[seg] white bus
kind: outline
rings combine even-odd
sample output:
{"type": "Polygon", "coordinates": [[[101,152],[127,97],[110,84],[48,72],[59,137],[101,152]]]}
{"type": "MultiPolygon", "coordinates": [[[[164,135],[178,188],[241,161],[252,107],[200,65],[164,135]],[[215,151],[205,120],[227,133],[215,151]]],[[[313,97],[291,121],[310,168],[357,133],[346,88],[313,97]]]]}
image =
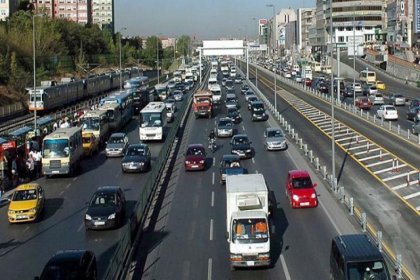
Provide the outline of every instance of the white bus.
{"type": "Polygon", "coordinates": [[[143,108],[140,112],[141,117],[140,121],[141,123],[139,129],[139,137],[141,141],[154,140],[164,140],[164,129],[166,126],[167,122],[166,105],[162,102],[151,102],[143,108]]]}
{"type": "Polygon", "coordinates": [[[42,153],[42,171],[45,176],[66,174],[73,175],[78,166],[83,156],[82,131],[80,127],[73,127],[69,128],[60,128],[43,138],[42,153]]]}
{"type": "Polygon", "coordinates": [[[88,132],[92,132],[97,139],[99,139],[99,145],[103,145],[108,138],[110,130],[109,121],[107,113],[107,110],[94,110],[92,111],[88,111],[82,116],[81,120],[81,124],[83,131],[88,132]]]}
{"type": "Polygon", "coordinates": [[[373,71],[366,70],[362,70],[359,75],[359,80],[363,83],[375,83],[376,81],[376,73],[373,71]]]}
{"type": "Polygon", "coordinates": [[[313,72],[321,72],[321,66],[320,62],[314,61],[312,62],[311,63],[311,68],[313,72]]]}

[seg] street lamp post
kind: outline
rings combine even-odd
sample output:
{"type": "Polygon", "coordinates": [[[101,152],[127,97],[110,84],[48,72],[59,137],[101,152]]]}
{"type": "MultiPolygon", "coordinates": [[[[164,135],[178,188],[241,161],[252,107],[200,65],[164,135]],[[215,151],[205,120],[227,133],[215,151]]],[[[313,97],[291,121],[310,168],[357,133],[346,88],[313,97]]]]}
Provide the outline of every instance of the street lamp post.
{"type": "Polygon", "coordinates": [[[355,7],[357,6],[353,6],[353,106],[355,106],[356,99],[355,82],[356,75],[355,72],[355,62],[356,56],[355,39],[355,27],[356,29],[355,22],[355,7]]]}
{"type": "MultiPolygon", "coordinates": [[[[331,146],[332,152],[332,181],[333,189],[336,190],[335,179],[336,181],[335,159],[335,119],[334,110],[335,106],[334,102],[334,75],[333,71],[331,71],[331,114],[332,136],[331,146]]],[[[332,5],[333,1],[331,0],[329,1],[330,5],[330,44],[331,58],[331,62],[330,64],[332,69],[333,61],[334,46],[333,41],[333,20],[332,5]]]]}
{"type": "Polygon", "coordinates": [[[120,81],[120,91],[122,91],[122,44],[121,40],[122,34],[120,33],[128,28],[124,27],[118,32],[119,36],[119,63],[120,81]]]}
{"type": "Polygon", "coordinates": [[[157,36],[157,45],[156,43],[157,49],[156,51],[157,55],[157,82],[159,85],[160,81],[159,65],[159,37],[161,34],[160,32],[157,36]]]}
{"type": "Polygon", "coordinates": [[[36,49],[35,42],[36,44],[35,35],[35,17],[38,16],[42,16],[42,14],[34,14],[32,17],[32,24],[33,42],[32,40],[33,48],[33,82],[34,102],[34,135],[36,138],[37,134],[37,100],[36,81],[36,49]]]}
{"type": "MultiPolygon", "coordinates": [[[[273,42],[272,47],[273,61],[274,63],[274,57],[276,41],[276,19],[275,5],[273,4],[269,4],[265,5],[268,7],[272,7],[273,11],[273,36],[273,42]]],[[[275,110],[277,110],[277,84],[276,73],[277,72],[273,71],[274,85],[274,102],[275,110]]]]}

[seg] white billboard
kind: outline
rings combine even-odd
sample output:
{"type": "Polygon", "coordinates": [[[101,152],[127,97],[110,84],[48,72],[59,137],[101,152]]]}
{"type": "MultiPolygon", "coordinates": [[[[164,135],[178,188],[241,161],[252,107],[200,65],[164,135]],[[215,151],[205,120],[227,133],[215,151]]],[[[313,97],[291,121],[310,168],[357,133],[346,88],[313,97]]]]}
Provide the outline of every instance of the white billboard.
{"type": "Polygon", "coordinates": [[[353,36],[349,36],[348,38],[347,47],[348,56],[354,56],[352,55],[361,56],[363,55],[363,53],[364,35],[359,35],[354,37],[353,36]],[[354,51],[354,45],[356,49],[354,51]]]}
{"type": "Polygon", "coordinates": [[[202,55],[207,56],[217,56],[232,55],[236,55],[240,56],[244,55],[244,47],[243,40],[207,40],[209,41],[204,40],[203,43],[203,47],[202,49],[203,51],[202,55]]]}

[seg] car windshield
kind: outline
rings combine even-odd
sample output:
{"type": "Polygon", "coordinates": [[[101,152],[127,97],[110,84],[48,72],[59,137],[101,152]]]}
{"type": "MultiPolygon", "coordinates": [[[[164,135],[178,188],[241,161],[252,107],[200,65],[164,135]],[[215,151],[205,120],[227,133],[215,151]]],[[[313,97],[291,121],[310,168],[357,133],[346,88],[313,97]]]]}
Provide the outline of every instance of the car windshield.
{"type": "Polygon", "coordinates": [[[403,98],[403,95],[399,94],[394,95],[395,98],[403,98]]]}
{"type": "Polygon", "coordinates": [[[293,188],[297,189],[312,188],[312,183],[310,178],[308,177],[303,177],[299,178],[296,178],[292,179],[292,182],[293,188]]]}
{"type": "Polygon", "coordinates": [[[37,198],[37,191],[34,189],[30,189],[32,190],[21,190],[14,192],[12,200],[15,201],[19,201],[36,200],[37,198]]]}
{"type": "Polygon", "coordinates": [[[248,138],[246,137],[236,137],[234,140],[234,144],[248,144],[249,142],[248,138]]]}
{"type": "Polygon", "coordinates": [[[225,168],[229,168],[240,167],[241,165],[240,166],[240,161],[237,159],[233,159],[231,160],[225,160],[223,163],[223,167],[225,168]]]}
{"type": "Polygon", "coordinates": [[[60,265],[50,265],[43,271],[41,279],[50,279],[71,280],[77,280],[81,278],[81,276],[79,273],[79,268],[77,263],[76,262],[72,262],[68,263],[69,262],[65,263],[61,263],[60,265]]]}
{"type": "Polygon", "coordinates": [[[266,242],[268,239],[268,227],[267,223],[265,219],[234,219],[232,226],[232,239],[234,243],[245,243],[266,242]]]}
{"type": "Polygon", "coordinates": [[[219,126],[225,127],[229,127],[232,126],[232,122],[229,120],[220,120],[219,122],[219,126]]]}
{"type": "Polygon", "coordinates": [[[388,280],[389,278],[387,271],[386,273],[386,268],[383,261],[375,261],[373,262],[353,262],[348,264],[348,272],[349,280],[369,279],[376,280],[388,280]]]}
{"type": "Polygon", "coordinates": [[[200,155],[204,155],[204,152],[202,148],[196,147],[190,147],[187,151],[186,155],[190,155],[195,156],[200,155]]]}
{"type": "Polygon", "coordinates": [[[85,130],[99,130],[100,124],[100,119],[96,117],[87,117],[81,119],[82,128],[85,130]]]}
{"type": "Polygon", "coordinates": [[[267,133],[267,137],[282,137],[283,135],[282,131],[280,130],[269,130],[267,133]]]}
{"type": "Polygon", "coordinates": [[[260,103],[256,103],[258,104],[252,104],[253,110],[256,111],[260,111],[264,110],[264,105],[260,103]]]}
{"type": "Polygon", "coordinates": [[[141,156],[145,155],[145,151],[144,148],[140,147],[129,147],[129,149],[127,151],[127,155],[130,156],[141,156]]]}
{"type": "Polygon", "coordinates": [[[116,205],[115,201],[116,199],[114,194],[112,193],[107,193],[99,192],[101,193],[96,193],[92,199],[90,205],[92,206],[96,206],[107,207],[116,205]]]}
{"type": "Polygon", "coordinates": [[[109,141],[108,142],[108,143],[113,144],[120,144],[124,143],[124,139],[123,137],[119,137],[113,136],[115,137],[110,137],[109,141]]]}
{"type": "Polygon", "coordinates": [[[88,144],[91,143],[91,137],[83,137],[82,140],[84,144],[88,144]]]}

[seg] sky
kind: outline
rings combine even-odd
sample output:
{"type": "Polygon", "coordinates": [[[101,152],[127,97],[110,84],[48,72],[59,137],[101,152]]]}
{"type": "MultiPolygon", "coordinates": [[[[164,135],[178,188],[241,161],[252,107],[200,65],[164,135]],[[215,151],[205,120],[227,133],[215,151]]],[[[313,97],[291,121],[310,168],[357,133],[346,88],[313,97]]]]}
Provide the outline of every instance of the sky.
{"type": "Polygon", "coordinates": [[[258,30],[258,20],[253,20],[253,18],[271,18],[273,15],[273,8],[265,6],[268,4],[274,4],[277,12],[282,9],[287,8],[307,8],[316,6],[316,0],[115,0],[115,31],[117,32],[124,27],[128,29],[122,32],[123,36],[149,36],[156,35],[170,37],[178,37],[182,35],[188,35],[192,38],[203,40],[207,40],[223,38],[256,38],[258,30]]]}

